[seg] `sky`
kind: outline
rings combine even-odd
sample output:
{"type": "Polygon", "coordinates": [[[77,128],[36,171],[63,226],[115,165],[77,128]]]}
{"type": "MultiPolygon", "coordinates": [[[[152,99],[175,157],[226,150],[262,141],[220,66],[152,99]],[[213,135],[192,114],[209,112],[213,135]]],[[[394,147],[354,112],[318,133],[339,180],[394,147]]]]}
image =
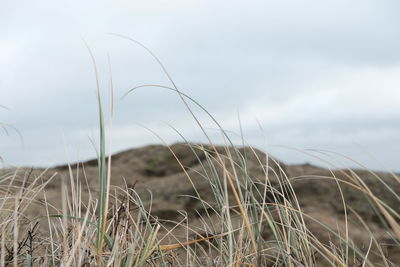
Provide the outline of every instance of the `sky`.
{"type": "MultiPolygon", "coordinates": [[[[326,160],[338,167],[356,166],[357,161],[371,169],[400,171],[400,28],[400,1],[289,0],[239,1],[177,0],[161,1],[16,1],[2,0],[0,6],[0,123],[7,126],[0,133],[0,155],[4,166],[49,166],[95,158],[98,140],[98,113],[96,99],[96,77],[87,45],[95,57],[106,117],[110,116],[110,79],[113,85],[114,107],[112,125],[107,121],[112,144],[107,151],[116,152],[149,144],[165,142],[169,144],[182,141],[180,134],[191,142],[207,142],[205,137],[176,92],[154,87],[140,88],[122,98],[127,91],[139,85],[153,84],[172,86],[158,63],[143,47],[111,33],[127,36],[142,43],[159,58],[179,89],[202,105],[230,135],[235,144],[247,143],[263,150],[286,163],[311,163],[324,165],[326,160]]],[[[215,143],[225,143],[217,126],[196,104],[190,103],[191,108],[215,143]]]]}

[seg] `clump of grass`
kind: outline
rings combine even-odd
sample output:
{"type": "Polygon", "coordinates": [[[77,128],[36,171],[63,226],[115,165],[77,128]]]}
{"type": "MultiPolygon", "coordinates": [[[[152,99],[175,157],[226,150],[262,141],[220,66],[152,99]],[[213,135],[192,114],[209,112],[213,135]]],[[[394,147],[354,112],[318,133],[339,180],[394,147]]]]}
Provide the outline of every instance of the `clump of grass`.
{"type": "MultiPolygon", "coordinates": [[[[82,266],[239,266],[318,266],[378,266],[394,266],[374,231],[362,217],[344,202],[348,215],[355,214],[360,226],[369,234],[370,242],[366,247],[360,247],[352,241],[350,229],[340,230],[329,227],[303,211],[295,192],[295,184],[272,159],[263,158],[250,148],[245,150],[227,145],[224,150],[208,145],[198,145],[186,143],[200,160],[201,174],[208,182],[212,195],[205,196],[201,191],[195,191],[195,197],[204,209],[198,216],[203,223],[200,227],[191,225],[192,216],[183,213],[179,221],[164,221],[151,215],[151,208],[144,204],[134,187],[115,188],[110,196],[108,215],[102,218],[98,211],[98,199],[90,197],[84,202],[81,192],[92,189],[77,182],[77,170],[71,170],[68,193],[65,194],[65,208],[58,210],[46,201],[45,187],[52,179],[45,179],[46,172],[39,173],[22,170],[1,174],[2,182],[0,204],[1,214],[0,259],[1,265],[82,266]],[[255,156],[264,168],[264,178],[252,177],[246,166],[247,159],[255,156]],[[320,224],[332,237],[331,244],[321,240],[307,227],[310,220],[320,224]],[[29,208],[36,205],[47,211],[45,217],[26,217],[29,208]],[[104,224],[103,245],[98,247],[98,231],[102,219],[104,224]],[[188,233],[185,237],[174,234],[180,229],[188,233]],[[236,199],[230,186],[234,186],[237,194],[236,199]],[[233,185],[228,182],[229,174],[233,185]]],[[[393,245],[398,246],[397,234],[399,215],[395,210],[377,197],[368,186],[364,185],[361,177],[355,174],[339,178],[335,175],[317,178],[335,180],[340,188],[351,187],[367,198],[366,205],[371,204],[386,224],[386,231],[393,241],[393,245]]],[[[189,179],[194,179],[184,167],[189,179]]]]}
{"type": "MultiPolygon", "coordinates": [[[[62,208],[58,209],[48,202],[45,188],[57,174],[46,178],[47,171],[5,170],[0,175],[0,265],[53,266],[286,266],[378,266],[394,266],[374,232],[363,217],[347,203],[344,191],[349,188],[365,197],[365,204],[373,209],[394,245],[400,248],[400,215],[395,208],[378,197],[361,176],[352,170],[335,172],[325,176],[311,177],[315,179],[334,181],[340,194],[338,201],[343,207],[345,229],[334,229],[306,213],[303,209],[296,192],[295,183],[305,177],[289,177],[280,163],[265,154],[260,154],[250,146],[240,147],[234,145],[229,135],[206,109],[194,100],[179,90],[161,62],[151,51],[137,41],[129,39],[143,47],[157,60],[173,86],[145,85],[136,87],[127,94],[141,87],[156,86],[176,92],[208,141],[205,145],[191,144],[177,131],[198,162],[197,176],[193,177],[172,148],[167,146],[193,187],[194,197],[202,211],[197,214],[203,225],[194,227],[191,222],[192,216],[182,211],[179,221],[157,219],[152,215],[151,206],[145,205],[134,187],[111,188],[111,155],[106,156],[105,121],[98,75],[94,58],[91,53],[96,75],[99,124],[98,177],[99,181],[98,196],[93,195],[84,171],[84,166],[76,165],[76,169],[69,168],[69,181],[63,181],[61,192],[63,200],[62,208]],[[196,105],[212,119],[226,140],[226,144],[222,148],[215,145],[188,103],[196,105]],[[370,236],[370,242],[365,249],[352,241],[348,220],[351,213],[370,236]],[[332,237],[332,242],[326,243],[309,229],[309,221],[318,224],[332,237]],[[206,180],[212,194],[206,196],[195,187],[198,175],[206,180]],[[27,217],[27,209],[36,205],[46,212],[44,217],[27,217]],[[251,159],[259,164],[262,170],[262,176],[254,176],[247,167],[251,159]],[[187,234],[183,237],[176,235],[177,230],[182,230],[187,234]],[[84,190],[89,191],[87,200],[83,195],[84,190]]],[[[379,175],[371,172],[398,204],[400,197],[379,175]]],[[[393,180],[400,181],[394,173],[393,180]]]]}

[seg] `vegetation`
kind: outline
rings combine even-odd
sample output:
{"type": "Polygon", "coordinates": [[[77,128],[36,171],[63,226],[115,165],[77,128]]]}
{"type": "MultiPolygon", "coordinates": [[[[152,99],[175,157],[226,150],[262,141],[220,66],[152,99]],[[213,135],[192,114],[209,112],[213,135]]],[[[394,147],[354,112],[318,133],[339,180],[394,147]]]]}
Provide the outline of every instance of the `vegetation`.
{"type": "MultiPolygon", "coordinates": [[[[100,86],[98,85],[100,144],[98,155],[98,170],[99,188],[93,189],[87,183],[84,166],[69,167],[70,177],[68,181],[64,180],[60,189],[62,208],[53,207],[47,200],[46,187],[52,180],[46,170],[39,175],[17,170],[4,171],[1,175],[0,200],[0,266],[17,266],[220,266],[394,266],[400,262],[393,262],[384,245],[380,243],[373,229],[357,210],[347,204],[345,194],[349,188],[365,197],[365,207],[372,209],[394,246],[400,249],[400,215],[396,207],[400,204],[400,196],[378,174],[372,173],[394,200],[390,203],[377,196],[359,174],[350,170],[341,172],[340,178],[333,170],[330,175],[314,179],[334,181],[341,196],[337,201],[343,209],[343,219],[344,229],[328,227],[303,211],[293,184],[294,178],[287,175],[279,163],[266,155],[261,155],[251,148],[245,150],[232,144],[228,135],[213,117],[196,102],[188,96],[179,91],[159,60],[148,50],[153,57],[157,60],[171,82],[172,87],[162,87],[175,91],[184,103],[209,142],[205,145],[192,144],[183,139],[201,167],[199,175],[205,179],[212,192],[206,199],[196,187],[192,177],[189,173],[187,164],[170,148],[170,154],[193,185],[193,198],[200,203],[198,215],[203,225],[192,226],[190,216],[182,210],[180,221],[164,221],[152,215],[151,207],[146,206],[132,184],[123,188],[111,188],[111,156],[106,155],[105,125],[100,86]],[[204,110],[220,129],[226,140],[225,148],[216,147],[190,108],[189,100],[204,110]],[[348,218],[350,214],[358,219],[359,227],[369,233],[370,243],[363,247],[352,241],[348,218]],[[308,228],[308,221],[319,223],[330,235],[330,242],[323,241],[308,228]],[[263,171],[263,176],[253,177],[248,168],[249,157],[255,158],[263,171]],[[27,216],[27,210],[33,205],[39,205],[45,212],[45,216],[38,218],[27,216]],[[88,199],[82,199],[83,190],[89,190],[88,199]],[[179,229],[187,233],[180,237],[174,233],[179,229]],[[57,213],[49,212],[58,209],[57,213]]],[[[147,168],[154,169],[163,161],[157,158],[148,162],[147,168]]],[[[393,180],[399,182],[400,178],[393,174],[393,180]]]]}

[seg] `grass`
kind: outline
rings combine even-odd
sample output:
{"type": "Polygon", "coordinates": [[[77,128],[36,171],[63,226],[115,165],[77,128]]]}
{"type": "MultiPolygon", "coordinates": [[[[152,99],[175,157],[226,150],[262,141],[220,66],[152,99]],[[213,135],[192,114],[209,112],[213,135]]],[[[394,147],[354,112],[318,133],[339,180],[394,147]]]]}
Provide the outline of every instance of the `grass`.
{"type": "MultiPolygon", "coordinates": [[[[192,144],[176,131],[198,162],[196,171],[186,167],[171,147],[167,146],[193,188],[194,195],[190,196],[199,204],[197,220],[201,222],[201,226],[192,226],[193,217],[182,210],[178,221],[160,219],[152,215],[152,207],[145,204],[134,186],[111,188],[111,156],[106,156],[105,120],[98,75],[94,58],[89,49],[95,68],[99,117],[98,182],[100,188],[90,188],[84,166],[69,167],[69,180],[64,180],[60,189],[63,204],[60,210],[47,200],[46,189],[56,175],[44,169],[39,174],[23,170],[4,170],[0,177],[0,266],[232,266],[396,266],[399,262],[392,262],[374,229],[358,210],[349,205],[347,199],[350,194],[360,194],[365,198],[364,207],[373,210],[380,225],[384,227],[394,246],[400,248],[400,215],[397,210],[400,199],[398,193],[378,173],[370,172],[394,201],[389,203],[377,195],[357,172],[352,170],[334,171],[335,165],[329,175],[290,177],[280,163],[265,154],[261,154],[248,145],[246,149],[233,145],[229,135],[212,116],[200,104],[179,90],[161,62],[151,51],[137,41],[124,37],[143,47],[155,58],[173,86],[153,85],[144,85],[133,88],[126,95],[142,87],[155,86],[176,92],[208,141],[205,145],[192,144]],[[343,228],[333,228],[304,211],[296,191],[296,183],[306,180],[333,181],[339,193],[338,203],[343,209],[343,228]],[[191,108],[191,104],[197,105],[214,121],[227,142],[223,147],[215,145],[191,108]],[[364,247],[351,239],[350,217],[358,219],[357,223],[368,235],[370,242],[364,247]],[[331,236],[328,243],[309,229],[310,222],[319,226],[331,236]],[[210,193],[206,196],[196,186],[198,177],[206,181],[210,193]],[[33,205],[40,207],[45,216],[38,217],[30,216],[28,210],[33,205]],[[248,165],[256,161],[262,171],[262,177],[253,175],[248,165]],[[185,233],[184,237],[177,235],[177,231],[185,233]],[[84,190],[89,191],[85,200],[84,190]]],[[[393,181],[398,183],[400,178],[393,174],[393,181]]],[[[112,104],[109,118],[112,124],[112,104]]],[[[110,85],[112,95],[112,81],[110,85]]]]}
{"type": "MultiPolygon", "coordinates": [[[[367,221],[344,201],[345,197],[341,200],[348,216],[355,215],[361,227],[369,233],[370,241],[367,247],[360,247],[353,243],[348,225],[344,231],[326,225],[302,211],[295,192],[295,180],[285,177],[285,173],[269,166],[266,159],[257,158],[265,168],[264,180],[253,178],[247,170],[246,157],[259,157],[259,153],[245,156],[241,148],[226,146],[223,152],[219,146],[216,153],[210,145],[196,145],[188,143],[189,148],[200,157],[200,153],[205,154],[205,160],[200,160],[201,174],[208,182],[213,194],[206,202],[201,191],[196,193],[204,211],[200,215],[202,226],[192,226],[190,215],[182,214],[180,221],[167,223],[152,216],[151,211],[142,201],[134,188],[118,188],[110,196],[108,216],[102,216],[98,208],[98,198],[82,199],[83,184],[77,183],[76,170],[71,170],[68,193],[65,199],[65,207],[56,214],[48,212],[55,209],[45,198],[38,197],[46,192],[45,188],[53,180],[44,178],[46,172],[33,177],[24,171],[15,171],[3,174],[0,203],[1,213],[0,264],[5,265],[85,266],[90,264],[101,266],[288,266],[376,266],[396,266],[390,263],[390,257],[367,221]],[[42,224],[38,224],[39,218],[25,217],[31,205],[37,205],[46,210],[48,230],[41,230],[42,224]],[[310,220],[321,225],[331,235],[332,243],[326,243],[307,228],[310,220]],[[174,234],[177,229],[185,229],[187,233],[186,239],[174,234]],[[102,222],[105,229],[100,236],[103,240],[99,242],[99,226],[102,222]],[[233,195],[232,185],[236,189],[237,196],[233,195]],[[228,174],[234,183],[229,184],[228,174]],[[265,231],[270,232],[268,236],[263,235],[265,231]]],[[[339,178],[333,171],[331,176],[311,178],[333,180],[340,189],[350,187],[367,197],[366,205],[371,204],[387,227],[387,231],[397,246],[399,239],[397,235],[399,216],[395,209],[379,199],[357,174],[347,173],[339,178]]]]}

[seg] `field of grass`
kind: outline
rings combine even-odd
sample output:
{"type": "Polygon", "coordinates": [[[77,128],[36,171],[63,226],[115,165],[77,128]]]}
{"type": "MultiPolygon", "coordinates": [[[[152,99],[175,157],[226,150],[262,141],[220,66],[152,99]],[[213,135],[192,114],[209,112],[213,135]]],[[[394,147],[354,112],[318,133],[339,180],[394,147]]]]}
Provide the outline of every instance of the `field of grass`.
{"type": "MultiPolygon", "coordinates": [[[[35,175],[17,170],[3,171],[0,177],[0,266],[289,266],[398,266],[396,253],[400,253],[400,216],[398,209],[400,202],[399,192],[394,191],[379,174],[368,171],[385,190],[379,195],[353,170],[342,171],[339,177],[333,170],[330,175],[313,178],[333,181],[341,196],[335,200],[342,208],[341,227],[331,227],[304,212],[293,183],[294,177],[288,176],[278,162],[266,155],[261,156],[250,148],[245,151],[232,144],[228,135],[207,111],[203,109],[220,129],[226,140],[225,149],[217,148],[190,108],[189,101],[202,108],[199,104],[178,89],[160,61],[148,50],[158,62],[171,82],[171,87],[160,86],[177,93],[209,142],[205,145],[191,144],[181,136],[201,167],[198,173],[207,181],[212,193],[205,198],[197,189],[187,168],[180,158],[170,151],[193,186],[193,197],[200,203],[202,211],[197,218],[201,225],[192,225],[191,218],[183,210],[179,221],[162,221],[152,215],[151,205],[145,205],[133,185],[117,188],[111,187],[113,165],[111,156],[107,156],[106,151],[111,145],[111,139],[106,141],[104,116],[109,113],[103,111],[101,92],[98,84],[99,124],[98,172],[98,188],[90,188],[85,181],[85,166],[70,167],[70,180],[64,180],[59,190],[62,208],[53,207],[46,197],[46,187],[51,181],[52,174],[47,171],[35,175]],[[344,192],[349,189],[363,195],[365,208],[375,214],[376,221],[385,231],[385,244],[382,238],[357,209],[348,204],[344,192]],[[349,217],[356,218],[358,227],[367,235],[368,244],[361,244],[353,240],[349,217]],[[248,168],[248,157],[254,157],[263,171],[263,177],[253,177],[248,168]],[[323,240],[309,229],[309,221],[320,225],[329,237],[329,241],[323,240]],[[33,204],[40,207],[46,213],[40,219],[45,225],[27,213],[33,204]],[[382,194],[390,197],[390,203],[381,198],[382,194]],[[86,189],[88,198],[81,197],[86,189]]],[[[399,184],[400,180],[396,174],[392,174],[392,181],[399,184]]]]}

